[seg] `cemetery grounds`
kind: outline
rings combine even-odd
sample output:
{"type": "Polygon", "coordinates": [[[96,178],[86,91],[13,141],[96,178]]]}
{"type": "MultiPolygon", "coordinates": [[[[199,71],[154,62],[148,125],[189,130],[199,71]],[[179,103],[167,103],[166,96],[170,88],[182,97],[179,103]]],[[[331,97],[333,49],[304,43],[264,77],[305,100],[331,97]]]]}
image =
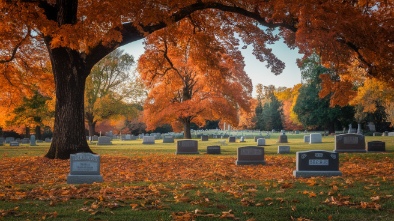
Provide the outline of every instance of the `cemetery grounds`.
{"type": "Polygon", "coordinates": [[[293,172],[296,168],[296,151],[319,150],[334,151],[334,136],[323,136],[323,143],[310,144],[302,142],[304,134],[288,134],[288,144],[291,150],[290,154],[277,154],[279,132],[266,139],[265,154],[266,165],[235,165],[238,147],[257,145],[252,137],[246,137],[246,142],[229,143],[227,139],[215,139],[211,138],[207,141],[198,140],[199,155],[175,155],[176,143],[164,143],[157,139],[155,144],[143,145],[141,139],[132,141],[112,140],[113,145],[102,146],[91,144],[91,149],[101,156],[101,174],[104,179],[104,183],[84,184],[66,184],[67,176],[70,171],[70,160],[50,160],[43,157],[49,148],[49,143],[39,143],[35,147],[25,143],[18,147],[0,146],[0,220],[186,220],[245,220],[249,221],[270,220],[394,220],[394,137],[378,137],[366,136],[366,141],[379,140],[386,143],[386,152],[372,153],[340,153],[340,163],[339,168],[343,175],[339,177],[294,178],[293,172]],[[212,145],[221,145],[221,155],[206,154],[206,147],[212,145]]]}

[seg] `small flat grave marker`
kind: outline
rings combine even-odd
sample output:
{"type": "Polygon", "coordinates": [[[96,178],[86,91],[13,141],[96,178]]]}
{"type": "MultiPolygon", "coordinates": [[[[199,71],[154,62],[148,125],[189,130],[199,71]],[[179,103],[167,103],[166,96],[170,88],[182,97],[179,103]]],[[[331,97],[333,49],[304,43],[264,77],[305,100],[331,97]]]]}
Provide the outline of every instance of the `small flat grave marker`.
{"type": "Polygon", "coordinates": [[[265,164],[264,153],[264,147],[252,146],[247,146],[243,147],[239,147],[237,150],[237,158],[236,165],[263,165],[265,164]]]}
{"type": "Polygon", "coordinates": [[[219,146],[207,146],[207,154],[221,154],[221,147],[219,146]]]}
{"type": "Polygon", "coordinates": [[[302,151],[296,152],[296,170],[292,172],[295,177],[304,177],[325,176],[327,177],[332,176],[340,176],[343,174],[339,170],[339,153],[326,151],[315,150],[313,151],[302,151]]]}
{"type": "Polygon", "coordinates": [[[278,146],[278,154],[283,154],[290,153],[290,146],[278,146]]]}
{"type": "Polygon", "coordinates": [[[98,145],[112,145],[111,138],[107,136],[102,136],[98,138],[97,146],[98,145]]]}
{"type": "Polygon", "coordinates": [[[365,138],[363,135],[357,134],[341,134],[335,136],[335,152],[366,152],[365,138]]]}
{"type": "Polygon", "coordinates": [[[385,149],[385,142],[379,141],[371,141],[367,143],[367,151],[370,152],[383,152],[387,151],[385,149]]]}
{"type": "Polygon", "coordinates": [[[178,140],[177,142],[176,153],[174,154],[199,154],[198,149],[198,141],[194,140],[178,140]]]}
{"type": "Polygon", "coordinates": [[[15,141],[11,141],[10,144],[10,146],[19,146],[19,142],[15,141]]]}
{"type": "Polygon", "coordinates": [[[155,144],[155,136],[143,136],[143,140],[142,144],[155,144]]]}
{"type": "Polygon", "coordinates": [[[94,182],[103,182],[103,178],[100,174],[100,156],[95,154],[87,153],[79,153],[75,154],[70,154],[70,172],[67,178],[67,184],[91,184],[94,182]]]}

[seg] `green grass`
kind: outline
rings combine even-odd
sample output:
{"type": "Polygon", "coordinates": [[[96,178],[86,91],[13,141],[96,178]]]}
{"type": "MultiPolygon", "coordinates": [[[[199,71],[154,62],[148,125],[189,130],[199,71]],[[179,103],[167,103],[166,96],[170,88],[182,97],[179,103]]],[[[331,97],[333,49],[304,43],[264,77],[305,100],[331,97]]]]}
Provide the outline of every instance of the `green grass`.
{"type": "MultiPolygon", "coordinates": [[[[65,183],[48,183],[12,184],[0,183],[0,197],[11,189],[29,193],[28,197],[11,200],[0,200],[0,220],[149,220],[316,220],[392,220],[394,213],[394,198],[393,194],[394,184],[394,137],[366,137],[366,141],[379,140],[386,142],[386,153],[340,154],[341,165],[347,162],[353,162],[353,173],[347,173],[340,177],[300,179],[292,178],[281,180],[275,179],[257,180],[236,179],[231,176],[215,180],[198,179],[192,182],[187,180],[153,181],[114,183],[109,180],[99,184],[85,185],[69,185],[65,183]],[[90,196],[82,198],[76,196],[62,195],[61,192],[70,190],[78,192],[89,191],[90,196]],[[380,168],[369,168],[368,165],[372,162],[380,168]],[[360,170],[357,166],[367,166],[368,171],[360,170]],[[36,189],[45,194],[35,196],[36,189]],[[381,170],[383,175],[376,175],[375,170],[381,170]],[[380,166],[379,162],[387,162],[380,166]]],[[[158,139],[154,145],[142,145],[142,141],[120,141],[114,140],[113,145],[107,146],[91,145],[92,150],[100,155],[123,156],[132,158],[142,157],[152,154],[167,156],[175,154],[176,144],[164,144],[158,139]]],[[[303,135],[295,135],[289,134],[288,138],[291,154],[277,155],[277,143],[278,135],[273,135],[270,139],[266,139],[265,154],[272,157],[284,157],[295,158],[296,151],[313,150],[326,150],[331,151],[335,148],[333,136],[323,137],[323,142],[318,144],[307,144],[303,142],[303,135]]],[[[38,146],[23,145],[19,147],[0,146],[0,160],[12,160],[22,157],[33,157],[45,155],[49,148],[49,143],[39,143],[38,146]]],[[[221,146],[221,157],[236,157],[238,147],[257,144],[251,138],[244,143],[231,143],[221,146]]],[[[189,156],[192,158],[217,157],[216,155],[206,155],[206,146],[218,144],[219,139],[211,139],[206,142],[199,141],[200,155],[189,156]]],[[[254,166],[243,166],[242,169],[253,170],[254,166]]],[[[0,168],[2,174],[10,168],[0,168]]],[[[138,165],[129,169],[138,171],[138,165]]]]}

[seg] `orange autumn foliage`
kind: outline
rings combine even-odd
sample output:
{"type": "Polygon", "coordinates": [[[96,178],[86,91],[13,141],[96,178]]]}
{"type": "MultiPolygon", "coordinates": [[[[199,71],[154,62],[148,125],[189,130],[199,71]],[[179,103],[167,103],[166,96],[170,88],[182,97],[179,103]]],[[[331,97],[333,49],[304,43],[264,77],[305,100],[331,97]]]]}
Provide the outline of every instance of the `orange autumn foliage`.
{"type": "Polygon", "coordinates": [[[183,130],[187,132],[186,126],[192,122],[200,126],[204,126],[207,120],[222,120],[234,126],[238,126],[238,113],[239,109],[249,112],[249,104],[252,88],[251,81],[245,72],[241,53],[231,44],[223,42],[227,36],[223,37],[223,41],[217,40],[217,36],[196,30],[195,23],[204,18],[195,16],[191,19],[180,22],[165,31],[158,31],[147,38],[146,45],[146,51],[139,60],[138,69],[141,76],[149,90],[148,97],[144,106],[144,116],[148,131],[166,123],[172,124],[174,130],[181,130],[180,123],[184,126],[183,130]]]}

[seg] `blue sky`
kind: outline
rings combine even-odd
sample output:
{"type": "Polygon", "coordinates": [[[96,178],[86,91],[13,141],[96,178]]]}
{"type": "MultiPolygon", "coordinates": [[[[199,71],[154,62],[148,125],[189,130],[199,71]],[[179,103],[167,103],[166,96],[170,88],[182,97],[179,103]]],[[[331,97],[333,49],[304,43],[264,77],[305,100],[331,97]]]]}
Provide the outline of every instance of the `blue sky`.
{"type": "MultiPolygon", "coordinates": [[[[266,64],[259,61],[252,54],[252,47],[250,46],[246,49],[241,51],[245,59],[245,70],[251,79],[254,86],[253,92],[253,96],[255,96],[255,85],[260,83],[266,86],[269,85],[274,85],[278,87],[282,86],[290,88],[296,84],[301,83],[301,76],[300,71],[296,63],[296,59],[302,57],[302,55],[298,53],[298,49],[291,50],[281,41],[271,46],[274,54],[286,64],[286,68],[284,70],[282,74],[275,76],[270,70],[265,67],[266,64]]],[[[136,60],[144,53],[143,40],[141,40],[129,44],[121,48],[127,53],[133,55],[136,60]]]]}

